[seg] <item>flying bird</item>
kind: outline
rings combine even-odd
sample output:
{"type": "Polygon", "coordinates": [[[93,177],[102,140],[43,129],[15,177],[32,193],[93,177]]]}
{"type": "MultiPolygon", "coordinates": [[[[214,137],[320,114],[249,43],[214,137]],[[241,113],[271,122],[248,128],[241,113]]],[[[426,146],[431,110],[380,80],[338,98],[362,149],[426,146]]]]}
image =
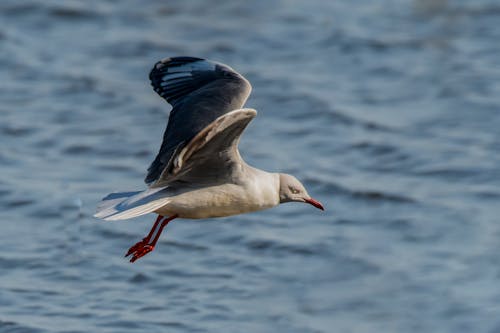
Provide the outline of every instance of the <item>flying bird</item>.
{"type": "Polygon", "coordinates": [[[324,211],[320,202],[310,197],[305,188],[294,176],[283,173],[270,173],[250,166],[239,156],[238,143],[244,130],[257,113],[254,109],[243,107],[251,91],[251,85],[245,78],[227,65],[194,57],[174,57],[161,60],[155,64],[149,75],[153,89],[170,104],[172,108],[159,153],[149,167],[145,181],[148,186],[144,191],[112,193],[102,199],[94,216],[106,220],[118,220],[132,218],[153,212],[159,214],[148,235],[131,247],[125,256],[131,256],[130,262],[134,262],[154,249],[164,227],[175,218],[198,219],[229,216],[266,209],[288,202],[304,202],[324,211]]]}

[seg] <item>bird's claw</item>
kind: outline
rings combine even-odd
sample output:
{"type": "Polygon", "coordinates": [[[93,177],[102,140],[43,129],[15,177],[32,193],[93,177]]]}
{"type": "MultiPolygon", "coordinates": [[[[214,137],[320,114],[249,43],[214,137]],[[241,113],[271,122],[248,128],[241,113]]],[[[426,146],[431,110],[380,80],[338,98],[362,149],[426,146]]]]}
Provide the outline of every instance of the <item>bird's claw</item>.
{"type": "Polygon", "coordinates": [[[143,247],[147,244],[146,239],[147,238],[143,238],[142,240],[136,243],[136,244],[129,248],[128,252],[127,253],[124,257],[127,257],[138,250],[143,247]]]}
{"type": "Polygon", "coordinates": [[[148,253],[154,250],[154,246],[151,245],[146,243],[144,239],[143,239],[130,248],[125,256],[126,257],[130,256],[128,255],[133,255],[131,259],[130,258],[130,262],[134,262],[148,253]]]}
{"type": "Polygon", "coordinates": [[[136,251],[135,252],[133,256],[130,260],[130,262],[134,262],[138,259],[142,257],[148,253],[154,250],[154,246],[148,244],[143,247],[139,249],[136,251]]]}
{"type": "Polygon", "coordinates": [[[125,257],[132,255],[130,262],[134,262],[148,253],[154,250],[156,244],[164,227],[172,220],[178,217],[178,215],[174,215],[169,217],[165,217],[161,215],[159,215],[154,224],[148,235],[129,249],[125,257]],[[153,238],[154,234],[156,236],[153,238]]]}

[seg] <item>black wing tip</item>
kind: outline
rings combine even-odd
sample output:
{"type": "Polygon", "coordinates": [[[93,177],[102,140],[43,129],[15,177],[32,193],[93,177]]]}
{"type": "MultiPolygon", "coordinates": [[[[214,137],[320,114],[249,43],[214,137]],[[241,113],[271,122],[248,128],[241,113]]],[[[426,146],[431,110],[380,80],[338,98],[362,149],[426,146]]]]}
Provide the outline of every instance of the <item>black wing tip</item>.
{"type": "Polygon", "coordinates": [[[201,61],[206,61],[206,59],[194,57],[182,56],[178,56],[180,57],[168,57],[156,62],[152,69],[150,73],[150,75],[155,72],[165,67],[173,67],[185,65],[185,64],[190,63],[201,61]]]}
{"type": "MultiPolygon", "coordinates": [[[[203,62],[207,65],[201,65],[196,69],[201,70],[206,70],[210,69],[210,66],[214,66],[215,70],[215,64],[203,58],[183,56],[177,57],[167,57],[157,62],[153,67],[149,74],[149,79],[154,91],[169,102],[171,104],[181,97],[189,93],[192,89],[188,82],[182,83],[183,79],[177,79],[177,83],[171,82],[172,86],[168,88],[161,84],[165,82],[166,75],[168,75],[171,69],[175,71],[175,68],[199,62],[203,62]]],[[[192,70],[188,66],[185,71],[188,72],[192,70]]]]}
{"type": "MultiPolygon", "coordinates": [[[[161,79],[165,73],[165,71],[168,71],[168,68],[181,66],[186,64],[201,61],[208,61],[205,59],[194,57],[180,56],[178,57],[168,57],[161,60],[155,63],[149,74],[149,78],[153,86],[156,86],[157,81],[161,81],[161,79]]],[[[154,90],[159,93],[156,89],[154,90]]]]}
{"type": "Polygon", "coordinates": [[[185,63],[194,62],[202,60],[207,60],[205,59],[196,57],[186,56],[178,56],[176,57],[168,57],[161,60],[159,61],[162,62],[176,62],[185,63]]]}
{"type": "Polygon", "coordinates": [[[181,66],[192,63],[199,62],[207,62],[207,68],[200,67],[200,69],[210,70],[228,75],[237,76],[241,76],[235,70],[226,65],[221,63],[211,61],[203,58],[184,56],[180,56],[178,57],[168,57],[161,60],[155,63],[149,74],[150,81],[160,80],[167,71],[168,73],[168,68],[172,68],[181,66]]]}

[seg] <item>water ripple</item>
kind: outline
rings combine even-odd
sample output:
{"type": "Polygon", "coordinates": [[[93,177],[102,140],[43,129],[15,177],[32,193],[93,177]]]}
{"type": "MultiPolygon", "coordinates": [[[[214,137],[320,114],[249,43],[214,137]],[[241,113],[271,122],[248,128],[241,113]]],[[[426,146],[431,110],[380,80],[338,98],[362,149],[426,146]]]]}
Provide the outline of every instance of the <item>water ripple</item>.
{"type": "Polygon", "coordinates": [[[4,321],[0,320],[0,328],[2,332],[7,333],[41,333],[46,331],[39,329],[28,326],[22,325],[15,322],[8,321],[4,321]]]}
{"type": "Polygon", "coordinates": [[[292,2],[195,0],[191,1],[80,1],[4,0],[0,2],[0,101],[0,175],[0,212],[3,221],[0,236],[0,332],[44,333],[95,332],[116,333],[176,331],[184,333],[216,331],[281,332],[379,331],[430,332],[488,332],[500,327],[494,314],[500,303],[498,260],[500,229],[497,206],[500,195],[500,134],[498,4],[490,0],[470,2],[416,0],[371,2],[300,0],[292,2]],[[174,55],[194,55],[226,63],[248,76],[254,88],[247,105],[260,111],[246,131],[241,144],[242,154],[250,164],[275,172],[291,172],[328,208],[325,213],[299,203],[224,220],[179,224],[160,239],[161,244],[153,253],[131,265],[123,256],[126,249],[140,239],[149,227],[135,223],[102,223],[92,217],[95,203],[109,191],[144,188],[143,175],[158,148],[170,107],[150,89],[147,73],[156,60],[174,55]]]}

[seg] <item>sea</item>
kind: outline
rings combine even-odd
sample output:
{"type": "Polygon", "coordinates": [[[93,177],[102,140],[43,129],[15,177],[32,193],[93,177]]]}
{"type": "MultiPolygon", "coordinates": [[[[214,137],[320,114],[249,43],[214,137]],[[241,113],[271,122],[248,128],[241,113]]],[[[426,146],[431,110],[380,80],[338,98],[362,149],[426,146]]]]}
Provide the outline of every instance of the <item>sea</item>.
{"type": "Polygon", "coordinates": [[[119,0],[0,0],[0,333],[47,333],[218,332],[245,333],[500,332],[500,2],[495,0],[334,0],[119,0]],[[195,56],[225,63],[244,75],[254,87],[246,106],[259,111],[241,139],[240,153],[249,164],[268,171],[292,173],[304,183],[312,197],[324,203],[324,213],[309,205],[288,203],[269,210],[226,218],[199,220],[175,220],[167,226],[154,252],[131,264],[123,254],[147,233],[156,217],[152,214],[125,221],[106,222],[93,217],[97,203],[109,192],[146,189],[143,182],[147,168],[158,151],[171,107],[151,89],[147,75],[156,61],[171,56],[195,56]]]}

